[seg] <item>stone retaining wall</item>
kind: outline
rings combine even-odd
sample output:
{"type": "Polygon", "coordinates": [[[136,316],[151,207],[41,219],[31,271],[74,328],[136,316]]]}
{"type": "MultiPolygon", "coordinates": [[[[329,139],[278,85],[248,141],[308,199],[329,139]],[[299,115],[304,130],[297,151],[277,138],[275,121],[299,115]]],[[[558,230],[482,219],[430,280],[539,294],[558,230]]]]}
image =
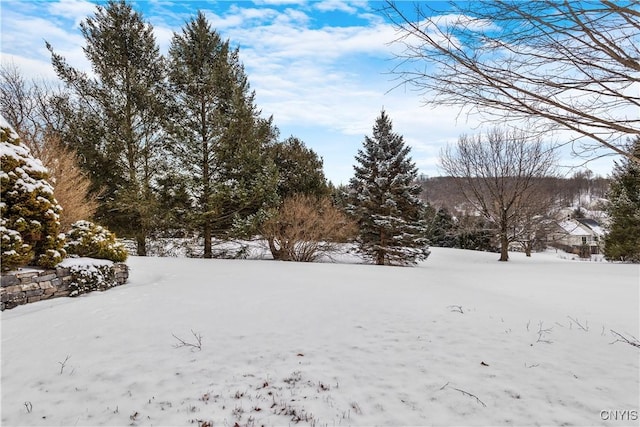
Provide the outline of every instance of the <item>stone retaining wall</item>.
{"type": "MultiPolygon", "coordinates": [[[[58,267],[54,269],[41,270],[33,269],[2,274],[0,285],[0,309],[3,310],[12,308],[16,306],[47,299],[61,297],[65,297],[70,295],[74,277],[71,267],[58,267]]],[[[129,274],[127,265],[123,263],[115,263],[110,267],[113,271],[115,279],[115,286],[121,285],[126,283],[129,274]]]]}

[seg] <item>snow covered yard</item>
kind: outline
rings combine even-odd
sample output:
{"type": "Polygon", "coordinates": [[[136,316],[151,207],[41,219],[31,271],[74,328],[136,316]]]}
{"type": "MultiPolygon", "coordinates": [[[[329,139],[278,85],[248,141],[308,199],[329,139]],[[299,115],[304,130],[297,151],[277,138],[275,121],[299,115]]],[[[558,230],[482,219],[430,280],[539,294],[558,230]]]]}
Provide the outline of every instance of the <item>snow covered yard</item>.
{"type": "Polygon", "coordinates": [[[130,284],[101,293],[35,303],[2,312],[2,425],[206,425],[480,425],[638,425],[629,411],[639,411],[639,349],[616,340],[610,330],[639,337],[639,266],[563,260],[553,254],[513,255],[510,263],[497,263],[497,254],[434,248],[430,259],[414,269],[348,264],[306,264],[265,261],[241,261],[130,257],[130,284]]]}

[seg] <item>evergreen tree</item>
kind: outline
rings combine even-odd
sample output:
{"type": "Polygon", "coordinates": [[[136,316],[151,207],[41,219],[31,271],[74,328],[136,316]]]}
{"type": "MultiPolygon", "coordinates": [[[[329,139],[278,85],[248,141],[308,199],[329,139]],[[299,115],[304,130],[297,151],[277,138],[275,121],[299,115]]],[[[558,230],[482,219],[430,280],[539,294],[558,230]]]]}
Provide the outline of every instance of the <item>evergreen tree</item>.
{"type": "Polygon", "coordinates": [[[456,225],[452,216],[446,208],[440,208],[435,211],[432,219],[429,224],[428,234],[430,243],[431,245],[441,247],[456,247],[456,225]]]}
{"type": "Polygon", "coordinates": [[[1,190],[0,201],[0,223],[1,263],[3,271],[30,264],[51,268],[59,263],[65,255],[63,248],[65,238],[59,234],[60,229],[59,216],[62,209],[54,198],[53,188],[48,181],[48,173],[40,161],[32,156],[28,147],[21,142],[18,136],[4,118],[0,116],[0,162],[1,166],[0,183],[1,190]]]}
{"type": "Polygon", "coordinates": [[[253,232],[256,225],[276,199],[276,168],[266,155],[266,145],[277,135],[270,120],[262,119],[254,104],[255,93],[250,92],[247,77],[240,62],[238,49],[232,50],[211,27],[203,13],[199,12],[183,29],[181,34],[174,34],[170,48],[169,78],[173,97],[175,101],[169,127],[170,147],[188,181],[188,188],[194,200],[196,211],[190,218],[193,226],[201,231],[204,238],[204,257],[212,257],[211,237],[230,237],[253,232]]]}
{"type": "Polygon", "coordinates": [[[68,119],[63,140],[70,141],[86,160],[85,164],[95,182],[95,188],[103,191],[102,203],[96,215],[102,222],[123,235],[135,235],[138,245],[138,255],[146,255],[146,236],[155,226],[156,205],[154,191],[155,180],[164,169],[161,141],[162,134],[160,125],[164,106],[164,64],[154,37],[152,26],[144,22],[141,15],[123,0],[111,0],[104,6],[98,5],[96,13],[79,24],[86,43],[84,52],[92,67],[92,75],[69,66],[61,55],[55,53],[51,45],[47,43],[56,73],[73,95],[58,99],[57,103],[68,119]]]}
{"type": "MultiPolygon", "coordinates": [[[[612,176],[612,180],[608,196],[609,203],[607,207],[607,212],[610,218],[610,225],[609,232],[605,237],[604,254],[608,260],[620,260],[630,262],[640,262],[640,164],[625,157],[621,163],[616,162],[612,176]]],[[[636,137],[629,150],[635,157],[640,157],[640,137],[636,137]]]]}
{"type": "Polygon", "coordinates": [[[282,201],[297,194],[309,195],[319,197],[323,197],[329,195],[329,188],[323,170],[323,161],[321,157],[311,149],[306,147],[303,141],[296,137],[292,136],[283,141],[275,144],[270,148],[270,154],[278,170],[278,195],[282,201]]]}
{"type": "Polygon", "coordinates": [[[350,181],[352,201],[349,207],[359,226],[359,251],[379,265],[411,265],[428,257],[429,251],[426,237],[427,227],[422,219],[425,206],[418,197],[421,191],[420,186],[415,184],[417,176],[417,169],[409,156],[410,148],[404,144],[403,137],[392,130],[392,122],[383,109],[373,128],[373,137],[365,136],[363,147],[356,156],[355,176],[350,181]]]}

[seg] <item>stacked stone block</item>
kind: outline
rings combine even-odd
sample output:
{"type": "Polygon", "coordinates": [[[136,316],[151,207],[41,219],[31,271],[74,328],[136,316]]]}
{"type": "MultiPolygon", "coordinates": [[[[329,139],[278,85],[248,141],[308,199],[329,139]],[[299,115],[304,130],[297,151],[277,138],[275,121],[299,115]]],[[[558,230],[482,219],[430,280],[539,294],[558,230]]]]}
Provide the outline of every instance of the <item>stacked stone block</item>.
{"type": "MultiPolygon", "coordinates": [[[[0,309],[3,310],[12,308],[16,306],[46,299],[69,296],[70,292],[70,286],[73,279],[70,268],[65,268],[59,267],[55,269],[40,270],[32,269],[2,274],[0,285],[0,309]]],[[[129,273],[127,265],[123,263],[115,263],[112,267],[114,271],[118,286],[127,282],[129,273]]]]}

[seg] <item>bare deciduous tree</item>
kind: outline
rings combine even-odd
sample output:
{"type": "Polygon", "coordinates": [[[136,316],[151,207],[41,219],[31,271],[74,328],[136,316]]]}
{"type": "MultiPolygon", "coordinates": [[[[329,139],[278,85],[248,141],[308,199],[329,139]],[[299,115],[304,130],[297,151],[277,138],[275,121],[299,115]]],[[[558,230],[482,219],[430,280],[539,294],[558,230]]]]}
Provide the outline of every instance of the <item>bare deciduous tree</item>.
{"type": "Polygon", "coordinates": [[[537,179],[555,174],[555,152],[537,137],[532,137],[522,131],[494,128],[482,135],[472,136],[462,135],[454,146],[448,146],[441,154],[441,166],[445,172],[453,177],[460,191],[476,210],[496,226],[499,236],[501,252],[500,261],[508,261],[508,247],[510,242],[516,241],[523,228],[522,216],[545,215],[546,211],[536,212],[535,208],[545,206],[539,203],[540,195],[537,187],[541,181],[537,179]]]}
{"type": "Polygon", "coordinates": [[[599,147],[640,162],[638,157],[623,147],[627,136],[640,134],[640,5],[637,0],[588,2],[578,0],[525,2],[516,0],[486,0],[452,3],[445,9],[436,10],[439,4],[427,3],[417,4],[412,12],[403,5],[388,0],[384,12],[397,28],[397,43],[405,47],[399,54],[401,61],[394,70],[402,84],[406,83],[425,95],[426,103],[434,106],[451,105],[466,108],[470,114],[479,113],[484,121],[503,122],[509,120],[528,123],[529,127],[536,126],[538,131],[561,130],[569,131],[583,142],[581,153],[591,159],[595,157],[594,148],[599,147]]]}
{"type": "Polygon", "coordinates": [[[25,80],[20,71],[15,65],[1,65],[0,70],[0,112],[14,128],[35,157],[41,160],[49,171],[51,182],[54,186],[54,196],[63,209],[60,216],[61,231],[67,232],[73,223],[79,220],[87,220],[92,218],[98,206],[96,195],[90,193],[91,181],[81,170],[76,153],[65,145],[57,135],[55,127],[57,122],[56,115],[51,112],[49,100],[56,91],[44,82],[33,81],[29,82],[25,80]]]}

